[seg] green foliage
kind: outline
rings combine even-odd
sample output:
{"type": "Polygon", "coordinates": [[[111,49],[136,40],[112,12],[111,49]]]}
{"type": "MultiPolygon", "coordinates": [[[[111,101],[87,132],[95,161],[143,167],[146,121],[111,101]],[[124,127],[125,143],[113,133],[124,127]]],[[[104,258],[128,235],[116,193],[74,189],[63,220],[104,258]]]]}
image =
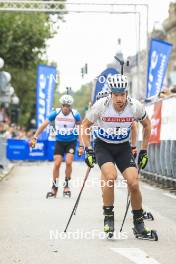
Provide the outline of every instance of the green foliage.
{"type": "Polygon", "coordinates": [[[52,35],[50,31],[50,27],[49,18],[47,14],[27,14],[5,13],[0,16],[0,44],[1,48],[0,50],[0,54],[4,59],[6,64],[16,67],[23,68],[28,68],[37,64],[39,59],[44,53],[46,46],[46,42],[45,40],[52,37],[52,35]]]}
{"type": "Polygon", "coordinates": [[[74,93],[74,108],[77,109],[80,113],[83,119],[86,111],[87,111],[91,98],[91,93],[92,85],[90,82],[89,84],[83,85],[81,88],[81,89],[74,93]]]}
{"type": "Polygon", "coordinates": [[[23,13],[1,13],[0,18],[0,56],[5,60],[5,65],[4,69],[12,74],[12,79],[11,83],[14,88],[16,93],[20,99],[20,123],[27,126],[30,121],[35,115],[36,84],[36,79],[37,65],[48,63],[44,59],[46,51],[46,40],[53,37],[54,33],[52,29],[50,18],[48,14],[36,13],[25,14],[23,13]]]}

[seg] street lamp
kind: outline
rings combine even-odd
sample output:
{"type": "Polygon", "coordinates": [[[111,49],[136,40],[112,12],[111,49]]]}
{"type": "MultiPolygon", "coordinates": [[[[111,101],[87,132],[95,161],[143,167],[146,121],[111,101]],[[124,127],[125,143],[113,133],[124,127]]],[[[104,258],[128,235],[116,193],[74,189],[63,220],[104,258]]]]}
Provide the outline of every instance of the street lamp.
{"type": "Polygon", "coordinates": [[[9,93],[11,97],[12,96],[14,96],[12,95],[16,92],[15,91],[14,89],[11,85],[9,93]]]}
{"type": "MultiPolygon", "coordinates": [[[[19,97],[14,94],[11,101],[13,105],[19,105],[20,100],[19,97]]],[[[12,86],[12,88],[13,88],[13,87],[12,86]]]]}
{"type": "Polygon", "coordinates": [[[18,122],[20,108],[19,110],[19,104],[20,100],[18,96],[14,94],[11,99],[11,122],[17,124],[18,122]]]}
{"type": "MultiPolygon", "coordinates": [[[[11,74],[8,72],[4,71],[0,71],[0,103],[3,103],[8,105],[10,102],[10,89],[11,83],[10,85],[11,78],[11,74]]],[[[4,64],[4,61],[1,57],[0,59],[0,69],[3,68],[4,64]]]]}
{"type": "Polygon", "coordinates": [[[88,74],[88,65],[86,62],[85,64],[81,69],[81,75],[83,79],[84,77],[84,75],[88,74]]]}

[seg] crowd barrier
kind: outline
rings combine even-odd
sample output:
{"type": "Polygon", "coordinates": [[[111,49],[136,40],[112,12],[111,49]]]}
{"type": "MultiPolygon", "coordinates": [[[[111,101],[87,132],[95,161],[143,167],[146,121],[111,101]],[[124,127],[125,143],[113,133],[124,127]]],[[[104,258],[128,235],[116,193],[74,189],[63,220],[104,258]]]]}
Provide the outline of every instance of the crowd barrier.
{"type": "MultiPolygon", "coordinates": [[[[6,158],[9,160],[23,160],[28,161],[47,160],[52,161],[54,153],[55,141],[41,140],[37,142],[36,147],[32,149],[32,148],[29,147],[29,141],[24,139],[25,140],[13,139],[8,139],[7,141],[6,158]]],[[[84,155],[80,157],[78,155],[78,149],[79,143],[77,143],[76,150],[74,157],[74,161],[79,161],[84,160],[84,155]]]]}
{"type": "Polygon", "coordinates": [[[6,139],[0,136],[0,170],[6,169],[8,167],[9,163],[8,159],[6,157],[6,146],[7,142],[6,139]]]}
{"type": "MultiPolygon", "coordinates": [[[[148,147],[148,154],[149,158],[148,163],[146,167],[142,172],[143,175],[146,179],[160,183],[164,185],[167,185],[175,188],[176,180],[176,141],[173,141],[169,140],[167,141],[162,141],[158,144],[150,144],[148,147]]],[[[140,143],[138,146],[139,150],[140,148],[140,143]]]]}
{"type": "MultiPolygon", "coordinates": [[[[145,178],[146,178],[150,181],[154,181],[163,184],[161,185],[166,185],[171,188],[176,189],[176,129],[176,97],[174,96],[145,106],[148,114],[151,121],[152,128],[151,135],[149,142],[148,151],[149,159],[148,163],[146,167],[142,172],[145,178]]],[[[140,143],[142,139],[142,128],[140,125],[139,129],[138,146],[140,149],[140,143]]]]}

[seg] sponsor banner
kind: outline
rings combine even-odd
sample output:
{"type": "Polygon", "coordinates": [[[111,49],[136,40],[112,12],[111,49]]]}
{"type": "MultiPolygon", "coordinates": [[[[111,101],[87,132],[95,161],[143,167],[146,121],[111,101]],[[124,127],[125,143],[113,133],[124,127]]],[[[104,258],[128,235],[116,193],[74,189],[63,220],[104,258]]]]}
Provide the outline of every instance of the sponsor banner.
{"type": "Polygon", "coordinates": [[[172,47],[172,44],[171,44],[167,42],[155,39],[151,40],[148,62],[147,84],[146,93],[146,98],[150,99],[156,97],[160,92],[162,88],[163,82],[167,68],[168,63],[172,47]]]}
{"type": "Polygon", "coordinates": [[[29,147],[29,144],[27,147],[27,160],[46,160],[47,158],[47,141],[37,141],[36,146],[37,147],[33,148],[29,147]]]}
{"type": "Polygon", "coordinates": [[[151,135],[149,141],[150,144],[156,144],[160,143],[160,136],[161,120],[161,113],[162,105],[162,101],[158,101],[160,102],[155,103],[153,109],[153,113],[151,117],[151,135]]]}
{"type": "MultiPolygon", "coordinates": [[[[54,67],[49,66],[45,65],[38,65],[37,78],[37,83],[36,90],[37,88],[36,104],[37,128],[41,125],[48,115],[51,112],[54,98],[54,90],[56,82],[56,68],[54,67]]],[[[43,131],[41,138],[43,139],[47,138],[47,133],[43,131]]]]}
{"type": "MultiPolygon", "coordinates": [[[[6,154],[6,158],[10,160],[31,160],[35,161],[40,160],[48,160],[52,161],[54,156],[55,141],[41,140],[38,141],[35,148],[33,149],[29,147],[29,141],[28,139],[24,140],[16,139],[8,139],[7,141],[6,154]]],[[[84,161],[85,157],[85,154],[80,157],[78,156],[79,142],[77,142],[76,150],[74,156],[74,161],[84,161]]]]}
{"type": "Polygon", "coordinates": [[[98,93],[98,92],[103,91],[109,90],[108,89],[106,82],[107,77],[108,77],[112,75],[116,74],[119,72],[116,69],[112,68],[108,68],[102,72],[96,79],[95,87],[93,88],[92,93],[92,97],[91,95],[92,101],[93,104],[96,100],[96,97],[98,93]]]}
{"type": "MultiPolygon", "coordinates": [[[[172,98],[167,98],[165,99],[149,105],[146,105],[146,110],[151,121],[152,128],[151,135],[149,142],[149,143],[153,144],[160,143],[161,140],[166,140],[164,141],[171,140],[176,140],[176,132],[175,134],[176,128],[176,97],[170,97],[172,98]]],[[[142,126],[143,125],[139,124],[138,136],[138,140],[141,141],[142,139],[142,126]]]]}
{"type": "Polygon", "coordinates": [[[28,144],[26,140],[10,139],[7,140],[6,155],[7,159],[12,160],[27,160],[27,150],[28,144]]]}

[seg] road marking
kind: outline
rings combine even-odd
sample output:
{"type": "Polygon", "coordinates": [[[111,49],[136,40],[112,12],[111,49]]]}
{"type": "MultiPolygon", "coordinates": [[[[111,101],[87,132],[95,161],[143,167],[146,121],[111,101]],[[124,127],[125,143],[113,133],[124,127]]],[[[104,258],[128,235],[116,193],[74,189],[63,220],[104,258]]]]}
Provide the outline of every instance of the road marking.
{"type": "Polygon", "coordinates": [[[176,199],[176,195],[175,195],[168,193],[163,193],[163,195],[164,195],[171,198],[176,199]]]}
{"type": "Polygon", "coordinates": [[[113,251],[127,258],[131,261],[137,264],[159,264],[159,262],[149,256],[142,250],[138,248],[109,248],[113,251]]]}

